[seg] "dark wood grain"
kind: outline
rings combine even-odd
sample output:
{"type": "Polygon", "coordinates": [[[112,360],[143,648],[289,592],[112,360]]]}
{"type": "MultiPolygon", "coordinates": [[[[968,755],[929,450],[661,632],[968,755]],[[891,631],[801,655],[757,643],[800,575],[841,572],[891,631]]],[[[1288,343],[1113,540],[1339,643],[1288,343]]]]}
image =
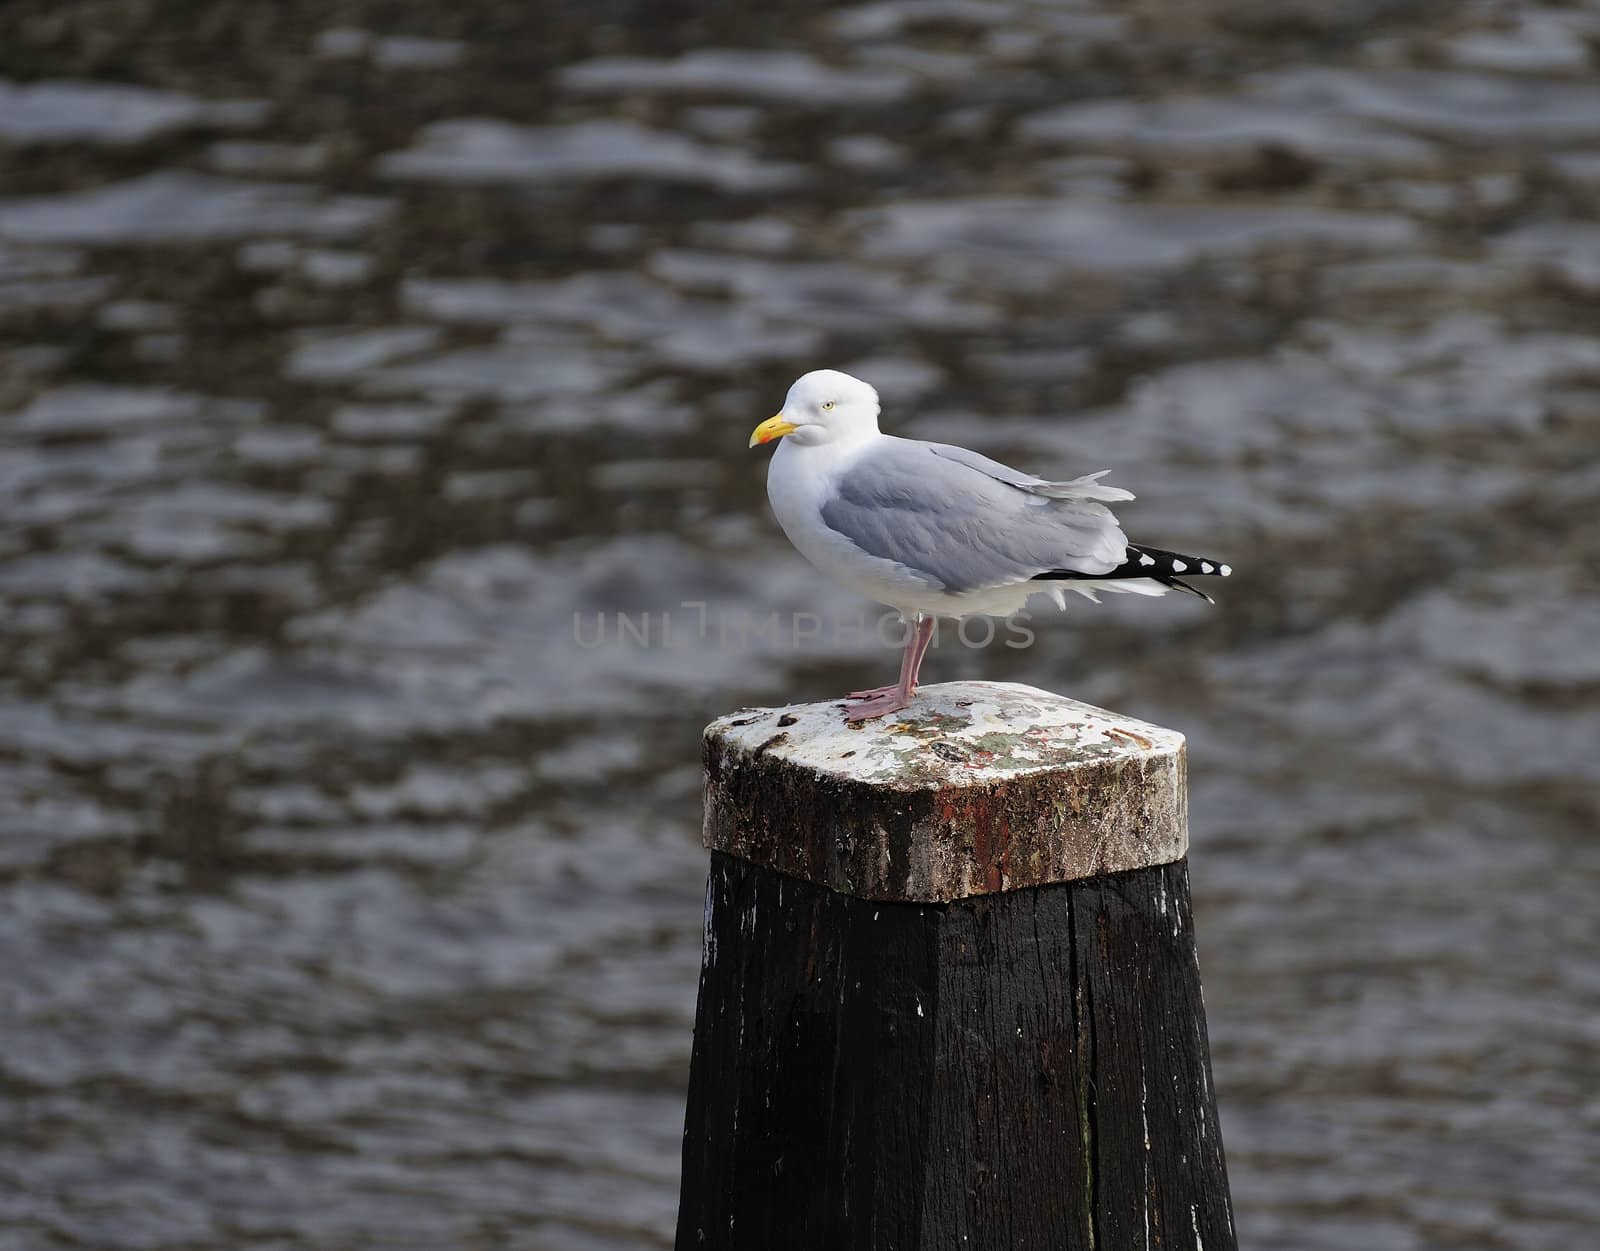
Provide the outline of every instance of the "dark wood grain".
{"type": "Polygon", "coordinates": [[[1212,1093],[1185,862],[933,905],[864,901],[716,852],[709,879],[706,945],[692,1063],[677,1247],[775,1251],[786,1248],[983,1251],[1234,1248],[1227,1180],[1212,1093]]]}

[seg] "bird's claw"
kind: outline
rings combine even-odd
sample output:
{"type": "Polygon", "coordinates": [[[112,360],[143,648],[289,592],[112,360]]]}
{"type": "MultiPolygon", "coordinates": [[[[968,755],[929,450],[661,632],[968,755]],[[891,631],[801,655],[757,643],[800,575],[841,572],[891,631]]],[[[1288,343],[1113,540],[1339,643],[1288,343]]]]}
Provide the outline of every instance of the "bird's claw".
{"type": "Polygon", "coordinates": [[[848,692],[844,698],[849,699],[863,700],[872,699],[888,695],[898,690],[898,686],[892,684],[878,687],[848,692]]]}
{"type": "Polygon", "coordinates": [[[847,709],[845,713],[846,724],[852,724],[879,717],[906,708],[911,702],[909,695],[904,694],[897,688],[890,688],[886,693],[864,700],[847,709]]]}

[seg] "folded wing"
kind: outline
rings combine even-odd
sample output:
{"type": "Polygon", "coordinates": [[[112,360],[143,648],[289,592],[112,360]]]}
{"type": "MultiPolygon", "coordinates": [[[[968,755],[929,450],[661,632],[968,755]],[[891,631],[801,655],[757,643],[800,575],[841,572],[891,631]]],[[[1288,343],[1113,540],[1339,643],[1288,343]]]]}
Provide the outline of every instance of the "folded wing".
{"type": "Polygon", "coordinates": [[[1020,472],[963,448],[885,437],[842,475],[820,509],[823,523],[872,556],[894,561],[951,592],[967,592],[1026,582],[1049,570],[1062,569],[1092,576],[1117,568],[1126,559],[1127,538],[1104,502],[1132,498],[1125,490],[1098,485],[1099,473],[1067,482],[1050,482],[1020,472]]]}

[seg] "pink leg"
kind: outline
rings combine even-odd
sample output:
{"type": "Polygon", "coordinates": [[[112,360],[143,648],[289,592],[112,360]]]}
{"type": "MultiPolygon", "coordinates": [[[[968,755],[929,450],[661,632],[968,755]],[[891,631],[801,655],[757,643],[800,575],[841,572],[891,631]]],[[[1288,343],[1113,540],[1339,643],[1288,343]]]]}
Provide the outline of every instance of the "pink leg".
{"type": "Polygon", "coordinates": [[[924,620],[919,619],[917,633],[915,637],[916,645],[915,652],[911,659],[909,679],[907,687],[909,693],[914,693],[918,684],[921,664],[931,644],[936,628],[936,618],[929,617],[924,620]]]}
{"type": "Polygon", "coordinates": [[[906,685],[906,679],[910,672],[910,655],[917,644],[917,631],[921,626],[919,617],[906,636],[906,648],[901,654],[901,675],[893,686],[871,686],[864,691],[851,691],[844,699],[873,699],[890,694],[906,685]]]}
{"type": "Polygon", "coordinates": [[[936,626],[936,618],[918,616],[903,654],[900,680],[897,686],[860,693],[862,701],[846,711],[846,722],[857,722],[882,716],[908,706],[915,691],[920,665],[931,642],[936,626]]]}

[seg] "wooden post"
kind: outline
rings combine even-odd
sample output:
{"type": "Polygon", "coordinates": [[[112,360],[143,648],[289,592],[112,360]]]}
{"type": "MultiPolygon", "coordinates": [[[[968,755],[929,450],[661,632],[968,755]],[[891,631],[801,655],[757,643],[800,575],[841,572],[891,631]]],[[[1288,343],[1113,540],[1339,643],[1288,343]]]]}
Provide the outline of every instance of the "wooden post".
{"type": "Polygon", "coordinates": [[[974,681],[926,687],[901,717],[846,728],[839,702],[747,711],[717,720],[705,731],[705,843],[711,850],[703,959],[684,1140],[677,1251],[934,1251],[1121,1251],[1132,1247],[1219,1251],[1237,1245],[1215,1108],[1188,890],[1185,758],[1182,735],[1027,687],[974,681]]]}

